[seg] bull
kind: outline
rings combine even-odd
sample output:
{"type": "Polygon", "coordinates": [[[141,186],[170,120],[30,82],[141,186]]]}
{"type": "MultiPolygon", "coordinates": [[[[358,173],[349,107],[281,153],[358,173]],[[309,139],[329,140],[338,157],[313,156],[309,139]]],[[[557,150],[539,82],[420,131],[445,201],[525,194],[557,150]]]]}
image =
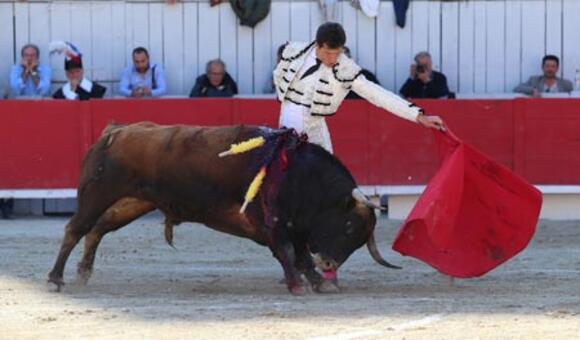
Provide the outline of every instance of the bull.
{"type": "Polygon", "coordinates": [[[48,278],[60,290],[64,284],[63,273],[68,257],[81,238],[85,237],[84,253],[77,269],[77,280],[86,284],[92,272],[96,251],[105,234],[117,230],[152,210],[158,209],[165,215],[165,238],[172,245],[174,226],[186,221],[201,223],[215,230],[250,239],[261,245],[268,246],[283,268],[286,284],[291,294],[302,295],[306,290],[302,273],[316,292],[336,292],[339,288],[319,272],[334,273],[354,251],[366,244],[373,259],[383,266],[397,268],[383,259],[378,251],[373,234],[376,222],[375,207],[358,189],[352,176],[339,160],[319,146],[306,142],[290,130],[277,130],[248,126],[217,127],[161,126],[150,122],[123,126],[111,125],[105,129],[102,136],[90,149],[83,162],[78,187],[78,209],[67,224],[58,256],[48,278]],[[257,171],[267,159],[269,172],[255,200],[249,204],[245,213],[240,213],[243,196],[257,171]],[[268,141],[264,147],[234,156],[222,158],[217,156],[232,144],[261,136],[268,141]]]}

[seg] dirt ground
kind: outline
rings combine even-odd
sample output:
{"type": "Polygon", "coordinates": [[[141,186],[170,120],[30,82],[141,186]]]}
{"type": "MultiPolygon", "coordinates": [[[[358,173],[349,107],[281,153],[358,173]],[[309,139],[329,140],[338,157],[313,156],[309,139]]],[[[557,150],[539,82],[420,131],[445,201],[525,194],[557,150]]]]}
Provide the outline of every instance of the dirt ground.
{"type": "Polygon", "coordinates": [[[0,339],[51,338],[116,338],[281,339],[580,339],[580,222],[561,222],[541,221],[532,244],[519,256],[482,278],[456,281],[451,286],[447,279],[426,265],[411,258],[403,258],[389,249],[400,222],[380,218],[377,236],[383,255],[392,262],[403,265],[404,270],[389,270],[374,263],[364,248],[356,252],[340,270],[342,293],[337,295],[309,294],[303,297],[293,297],[279,281],[282,277],[281,268],[267,249],[247,240],[219,233],[200,225],[184,224],[175,229],[175,250],[165,244],[160,215],[152,214],[105,238],[98,252],[93,277],[86,287],[75,286],[75,270],[83,244],[76,248],[68,263],[65,274],[66,285],[60,294],[46,283],[46,275],[54,262],[67,218],[17,218],[13,220],[0,220],[0,339]]]}

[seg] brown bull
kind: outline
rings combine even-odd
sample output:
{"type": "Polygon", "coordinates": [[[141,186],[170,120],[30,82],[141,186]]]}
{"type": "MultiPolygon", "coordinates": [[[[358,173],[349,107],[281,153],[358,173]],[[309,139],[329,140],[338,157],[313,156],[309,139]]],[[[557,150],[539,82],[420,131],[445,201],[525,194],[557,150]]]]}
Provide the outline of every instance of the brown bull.
{"type": "Polygon", "coordinates": [[[346,168],[333,156],[319,146],[298,140],[291,132],[246,126],[208,128],[184,126],[159,126],[149,122],[125,126],[109,126],[88,153],[83,164],[78,191],[78,210],[67,225],[58,257],[48,279],[59,288],[64,285],[63,274],[65,265],[70,253],[82,237],[86,237],[84,255],[78,266],[79,279],[85,284],[91,274],[97,247],[105,234],[118,229],[154,209],[159,209],[166,217],[166,240],[171,243],[173,226],[185,221],[202,223],[213,229],[251,239],[260,244],[268,246],[282,265],[289,290],[294,294],[304,294],[303,282],[300,277],[303,273],[317,292],[337,291],[337,287],[322,278],[317,269],[333,273],[356,250],[366,243],[374,259],[382,265],[393,267],[381,258],[376,248],[373,233],[376,222],[374,211],[365,197],[357,191],[355,182],[346,168]],[[249,206],[245,214],[239,212],[247,189],[259,168],[267,158],[271,160],[268,164],[269,173],[257,197],[249,206]],[[234,156],[219,159],[218,155],[232,144],[261,135],[269,141],[264,147],[234,156]]]}

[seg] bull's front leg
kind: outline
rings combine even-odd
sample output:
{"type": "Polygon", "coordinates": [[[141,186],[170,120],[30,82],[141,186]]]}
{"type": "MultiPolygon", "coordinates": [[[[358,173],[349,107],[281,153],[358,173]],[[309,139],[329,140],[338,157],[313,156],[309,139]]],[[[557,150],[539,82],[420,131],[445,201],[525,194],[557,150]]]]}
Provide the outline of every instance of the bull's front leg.
{"type": "Polygon", "coordinates": [[[289,291],[294,295],[304,295],[306,291],[303,280],[301,278],[301,274],[296,266],[297,262],[296,250],[291,240],[288,230],[285,228],[276,226],[272,231],[270,246],[274,256],[276,257],[282,266],[284,273],[287,286],[289,291]]]}

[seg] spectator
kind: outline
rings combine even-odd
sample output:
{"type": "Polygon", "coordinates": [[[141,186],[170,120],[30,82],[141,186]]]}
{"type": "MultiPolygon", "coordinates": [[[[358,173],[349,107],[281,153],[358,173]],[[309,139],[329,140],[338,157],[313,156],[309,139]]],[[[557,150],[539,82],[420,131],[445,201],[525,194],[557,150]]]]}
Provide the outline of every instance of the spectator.
{"type": "MultiPolygon", "coordinates": [[[[378,85],[380,85],[380,84],[377,78],[373,73],[366,69],[362,68],[361,67],[361,71],[362,75],[364,75],[366,79],[378,85]]],[[[345,98],[346,99],[364,99],[361,97],[353,91],[350,91],[345,98]]],[[[343,46],[343,51],[344,53],[347,57],[352,59],[351,55],[350,50],[347,46],[343,46]]]]}
{"type": "Polygon", "coordinates": [[[13,210],[14,200],[10,198],[8,199],[4,198],[0,198],[0,208],[3,220],[4,219],[11,219],[12,217],[13,210]]]}
{"type": "Polygon", "coordinates": [[[122,74],[119,86],[119,91],[123,96],[136,98],[151,97],[158,97],[166,94],[166,84],[164,72],[162,66],[158,64],[150,64],[149,55],[148,51],[143,47],[137,47],[132,51],[133,65],[126,67],[122,74]]]}
{"type": "Polygon", "coordinates": [[[95,82],[89,80],[84,77],[84,73],[82,61],[82,54],[73,44],[66,42],[56,42],[51,44],[51,53],[57,51],[65,54],[65,71],[68,82],[53,94],[53,98],[57,99],[80,100],[88,100],[92,98],[102,98],[106,92],[106,88],[95,82]]]}
{"type": "Polygon", "coordinates": [[[215,59],[208,62],[206,66],[206,73],[198,77],[195,84],[190,93],[190,97],[231,97],[238,94],[237,84],[226,71],[225,63],[219,59],[215,59]]]}
{"type": "MultiPolygon", "coordinates": [[[[276,92],[276,91],[273,79],[273,74],[271,74],[264,88],[264,93],[269,93],[271,94],[276,92]]],[[[286,44],[283,44],[278,47],[277,52],[276,65],[280,62],[285,45],[286,44]]]]}
{"type": "Polygon", "coordinates": [[[543,76],[531,76],[526,82],[521,84],[514,88],[514,92],[530,95],[534,97],[540,97],[542,93],[570,92],[574,89],[571,81],[556,76],[559,69],[559,58],[554,55],[545,55],[542,60],[542,66],[543,76]]]}
{"type": "Polygon", "coordinates": [[[11,92],[13,97],[28,96],[48,96],[50,89],[51,71],[50,67],[39,63],[39,48],[33,44],[27,44],[21,48],[21,60],[20,64],[13,65],[11,72],[10,79],[11,92]]]}
{"type": "Polygon", "coordinates": [[[411,65],[410,76],[400,90],[400,94],[406,98],[440,98],[449,97],[451,94],[448,88],[446,76],[441,73],[433,70],[431,56],[428,52],[420,52],[414,57],[415,63],[411,65]]]}

